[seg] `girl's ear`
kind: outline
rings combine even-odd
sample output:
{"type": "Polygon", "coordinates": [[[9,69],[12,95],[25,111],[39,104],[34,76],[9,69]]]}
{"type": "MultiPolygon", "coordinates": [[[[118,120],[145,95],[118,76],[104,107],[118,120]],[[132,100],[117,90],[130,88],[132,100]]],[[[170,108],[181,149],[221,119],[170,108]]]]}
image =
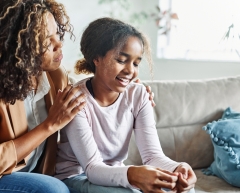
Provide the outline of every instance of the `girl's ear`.
{"type": "Polygon", "coordinates": [[[100,62],[100,57],[98,56],[94,59],[93,60],[93,64],[94,62],[95,66],[99,66],[100,62]]]}

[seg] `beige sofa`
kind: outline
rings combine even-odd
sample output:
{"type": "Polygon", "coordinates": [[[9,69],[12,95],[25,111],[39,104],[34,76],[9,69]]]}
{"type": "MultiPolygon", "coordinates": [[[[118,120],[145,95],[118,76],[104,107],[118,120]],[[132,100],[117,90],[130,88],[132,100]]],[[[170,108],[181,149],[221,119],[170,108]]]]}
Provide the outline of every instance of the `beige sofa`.
{"type": "MultiPolygon", "coordinates": [[[[205,80],[187,81],[144,81],[145,84],[150,85],[155,95],[156,106],[154,109],[154,114],[158,133],[161,145],[165,154],[172,159],[181,162],[187,162],[192,166],[198,179],[195,187],[196,193],[210,192],[221,193],[240,192],[240,188],[231,186],[221,179],[215,176],[206,176],[200,170],[209,166],[213,160],[213,146],[211,142],[210,137],[201,127],[214,120],[218,120],[221,116],[223,111],[230,106],[234,110],[240,112],[240,76],[238,77],[231,77],[205,80]]],[[[141,158],[134,142],[134,137],[132,137],[129,150],[129,156],[125,163],[128,164],[141,164],[141,158]]]]}

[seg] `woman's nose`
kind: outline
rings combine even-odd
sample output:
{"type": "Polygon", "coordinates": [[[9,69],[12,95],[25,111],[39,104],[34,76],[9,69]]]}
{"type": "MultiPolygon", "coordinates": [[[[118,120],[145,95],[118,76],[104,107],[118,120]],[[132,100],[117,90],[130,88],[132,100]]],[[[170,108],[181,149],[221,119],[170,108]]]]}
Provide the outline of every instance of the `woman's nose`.
{"type": "Polygon", "coordinates": [[[60,41],[57,41],[54,47],[54,51],[59,50],[57,49],[62,48],[63,44],[62,41],[58,40],[60,41]]]}

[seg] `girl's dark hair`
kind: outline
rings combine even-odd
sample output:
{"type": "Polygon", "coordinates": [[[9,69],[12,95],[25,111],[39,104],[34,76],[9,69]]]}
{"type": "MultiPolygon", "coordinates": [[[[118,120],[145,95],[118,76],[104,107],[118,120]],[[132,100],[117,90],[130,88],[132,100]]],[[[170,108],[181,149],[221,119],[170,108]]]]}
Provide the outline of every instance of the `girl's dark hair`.
{"type": "Polygon", "coordinates": [[[50,12],[56,20],[58,34],[59,32],[60,40],[63,40],[65,32],[70,32],[71,36],[73,35],[72,30],[73,28],[69,22],[69,18],[66,13],[64,6],[54,0],[1,0],[0,3],[0,74],[0,100],[6,103],[14,104],[16,100],[21,100],[25,99],[27,95],[32,88],[32,84],[31,77],[33,76],[38,77],[41,73],[42,56],[47,49],[47,45],[42,45],[47,35],[46,29],[47,21],[46,13],[50,12]]]}
{"type": "Polygon", "coordinates": [[[82,54],[83,54],[84,58],[77,61],[75,68],[75,74],[82,74],[80,73],[88,74],[95,73],[95,66],[93,60],[100,56],[105,56],[108,51],[114,48],[119,49],[123,46],[128,38],[132,36],[136,37],[142,42],[144,50],[143,50],[149,64],[151,73],[152,73],[152,63],[150,47],[149,43],[146,37],[132,26],[121,21],[116,19],[108,18],[100,18],[90,23],[89,25],[85,30],[82,36],[80,44],[82,54]]]}

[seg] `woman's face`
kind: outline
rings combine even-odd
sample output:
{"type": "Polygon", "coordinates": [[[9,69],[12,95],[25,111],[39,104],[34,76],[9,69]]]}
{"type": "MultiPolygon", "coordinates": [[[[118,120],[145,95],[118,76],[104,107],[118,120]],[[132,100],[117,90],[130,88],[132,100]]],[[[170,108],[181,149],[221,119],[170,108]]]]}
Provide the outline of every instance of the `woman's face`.
{"type": "Polygon", "coordinates": [[[120,49],[113,49],[107,52],[104,57],[98,57],[94,62],[96,66],[95,79],[96,77],[98,81],[106,90],[118,92],[119,93],[124,91],[126,86],[135,78],[137,77],[138,73],[138,67],[141,61],[143,52],[143,45],[140,40],[136,37],[129,37],[126,42],[124,46],[120,49]]]}
{"type": "Polygon", "coordinates": [[[62,43],[59,38],[59,36],[57,32],[57,25],[53,16],[51,13],[46,13],[47,21],[47,37],[45,41],[44,40],[44,45],[48,45],[46,46],[48,47],[46,51],[43,55],[43,62],[41,66],[41,67],[43,70],[44,71],[51,71],[55,70],[60,66],[62,58],[63,58],[62,51],[62,43]]]}

